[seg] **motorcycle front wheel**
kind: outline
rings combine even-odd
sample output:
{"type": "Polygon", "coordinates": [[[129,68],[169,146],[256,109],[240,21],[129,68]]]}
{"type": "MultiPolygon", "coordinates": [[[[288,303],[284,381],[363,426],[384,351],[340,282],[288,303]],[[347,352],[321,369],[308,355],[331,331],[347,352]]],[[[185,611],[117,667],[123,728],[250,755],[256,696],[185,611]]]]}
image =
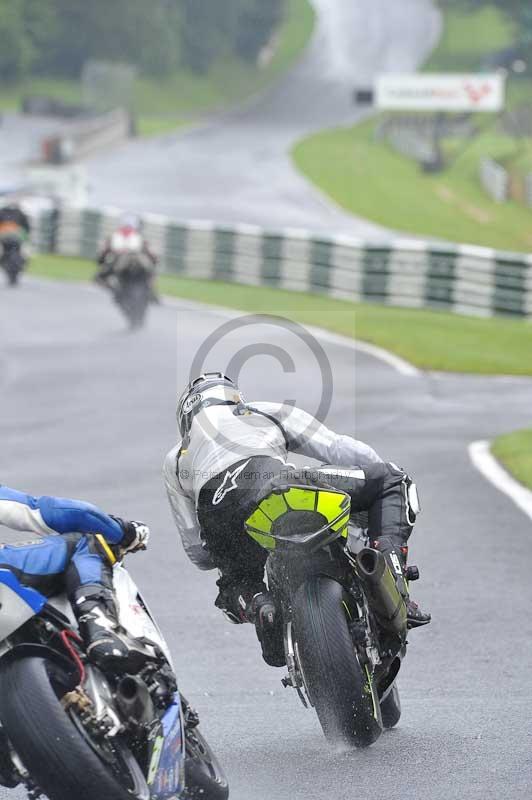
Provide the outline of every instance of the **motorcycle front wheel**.
{"type": "MultiPolygon", "coordinates": [[[[229,786],[222,768],[212,749],[197,726],[191,727],[187,726],[185,734],[185,751],[186,755],[185,766],[185,791],[183,800],[226,800],[229,796],[229,786]]],[[[182,697],[182,702],[187,706],[187,701],[182,697]]]]}
{"type": "Polygon", "coordinates": [[[72,712],[66,712],[60,700],[72,686],[72,680],[62,668],[48,660],[38,657],[25,657],[2,665],[0,672],[0,719],[8,738],[34,781],[50,800],[149,800],[150,793],[140,767],[125,744],[114,737],[112,745],[100,740],[93,739],[72,712]]]}
{"type": "Polygon", "coordinates": [[[326,738],[334,744],[345,744],[358,747],[367,747],[378,739],[383,729],[380,709],[377,696],[368,673],[359,661],[348,626],[342,586],[330,578],[322,576],[312,576],[298,589],[294,597],[292,606],[298,659],[310,700],[314,706],[326,738]]]}

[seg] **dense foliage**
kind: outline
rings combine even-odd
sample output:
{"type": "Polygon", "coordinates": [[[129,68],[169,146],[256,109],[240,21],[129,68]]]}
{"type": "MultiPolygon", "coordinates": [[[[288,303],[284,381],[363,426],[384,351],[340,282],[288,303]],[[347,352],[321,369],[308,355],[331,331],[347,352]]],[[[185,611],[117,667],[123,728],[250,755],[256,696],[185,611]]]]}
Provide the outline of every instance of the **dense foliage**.
{"type": "Polygon", "coordinates": [[[476,9],[488,6],[492,6],[499,9],[510,19],[513,24],[515,36],[515,46],[529,52],[532,58],[532,5],[529,0],[442,0],[442,5],[449,5],[464,9],[476,9]]]}
{"type": "Polygon", "coordinates": [[[16,80],[33,73],[76,78],[86,60],[92,58],[135,64],[143,74],[166,75],[183,65],[197,72],[208,72],[217,59],[231,53],[245,60],[254,61],[281,21],[287,0],[149,0],[89,0],[0,0],[0,75],[4,81],[16,80]]]}

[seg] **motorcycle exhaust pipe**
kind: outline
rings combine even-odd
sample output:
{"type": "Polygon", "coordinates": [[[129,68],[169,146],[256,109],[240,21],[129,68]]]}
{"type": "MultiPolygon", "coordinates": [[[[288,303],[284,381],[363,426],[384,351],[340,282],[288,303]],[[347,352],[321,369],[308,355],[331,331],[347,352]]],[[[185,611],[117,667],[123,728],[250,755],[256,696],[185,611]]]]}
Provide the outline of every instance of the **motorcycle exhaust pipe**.
{"type": "Polygon", "coordinates": [[[405,601],[397,586],[396,581],[382,553],[369,548],[364,548],[356,556],[358,576],[362,582],[372,609],[378,616],[380,622],[384,628],[402,637],[406,634],[407,622],[407,610],[405,601]]]}
{"type": "Polygon", "coordinates": [[[128,675],[121,679],[118,685],[116,695],[116,701],[119,708],[124,715],[138,724],[151,722],[155,716],[155,710],[152,698],[146,684],[138,677],[128,675]]]}

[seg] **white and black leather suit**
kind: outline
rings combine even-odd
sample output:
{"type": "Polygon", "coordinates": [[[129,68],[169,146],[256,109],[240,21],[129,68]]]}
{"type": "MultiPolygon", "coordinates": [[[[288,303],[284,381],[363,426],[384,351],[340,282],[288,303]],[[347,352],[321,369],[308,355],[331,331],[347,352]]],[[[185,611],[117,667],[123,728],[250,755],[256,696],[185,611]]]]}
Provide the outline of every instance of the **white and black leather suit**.
{"type": "Polygon", "coordinates": [[[186,441],[180,442],[167,455],[164,466],[164,476],[171,508],[187,555],[198,568],[206,570],[218,567],[224,575],[232,574],[235,579],[262,578],[266,552],[243,531],[243,523],[264,495],[269,482],[278,475],[288,483],[325,483],[349,494],[353,512],[367,510],[369,514],[369,535],[376,542],[381,537],[391,538],[395,547],[405,546],[416,518],[409,504],[410,479],[404,471],[391,463],[385,463],[370,446],[349,436],[336,434],[302,409],[265,402],[208,405],[196,414],[186,441]],[[297,469],[288,461],[289,453],[297,453],[331,466],[297,469]]]}

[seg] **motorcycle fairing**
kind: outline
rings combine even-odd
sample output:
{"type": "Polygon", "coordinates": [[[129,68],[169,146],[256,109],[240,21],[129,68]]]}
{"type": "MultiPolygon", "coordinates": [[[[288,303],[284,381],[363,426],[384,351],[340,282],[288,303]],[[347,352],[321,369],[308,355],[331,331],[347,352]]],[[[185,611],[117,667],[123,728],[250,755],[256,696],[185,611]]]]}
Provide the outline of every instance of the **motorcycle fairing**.
{"type": "Polygon", "coordinates": [[[176,693],[174,702],[166,712],[162,720],[162,741],[155,744],[148,780],[152,793],[153,800],[172,800],[179,795],[184,789],[185,744],[180,696],[176,693]]]}
{"type": "Polygon", "coordinates": [[[157,644],[164,654],[173,669],[172,657],[166,641],[149,610],[134,581],[125,568],[117,563],[113,570],[113,583],[118,607],[120,624],[125,628],[132,637],[140,639],[147,639],[157,644]]]}
{"type": "Polygon", "coordinates": [[[23,586],[10,570],[0,569],[0,641],[4,640],[34,616],[39,613],[46,604],[47,599],[36,590],[23,586]]]}

